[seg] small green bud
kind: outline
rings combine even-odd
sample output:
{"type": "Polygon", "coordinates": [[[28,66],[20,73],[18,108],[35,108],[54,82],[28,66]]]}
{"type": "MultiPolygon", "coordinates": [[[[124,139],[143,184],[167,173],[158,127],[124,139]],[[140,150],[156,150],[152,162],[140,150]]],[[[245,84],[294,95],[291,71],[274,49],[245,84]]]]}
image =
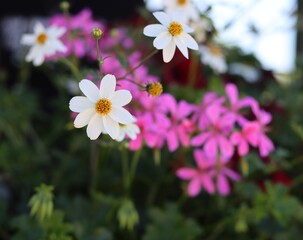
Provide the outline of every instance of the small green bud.
{"type": "Polygon", "coordinates": [[[94,39],[99,40],[101,37],[103,33],[103,31],[99,28],[93,28],[92,31],[92,37],[93,35],[94,39]]]}
{"type": "Polygon", "coordinates": [[[126,228],[129,230],[133,230],[134,226],[139,222],[139,216],[136,210],[132,201],[128,199],[124,199],[118,211],[117,216],[118,220],[120,224],[120,228],[126,228]]]}
{"type": "Polygon", "coordinates": [[[63,10],[61,11],[65,13],[69,11],[70,5],[71,4],[67,1],[62,1],[60,4],[60,9],[63,10]]]}
{"type": "Polygon", "coordinates": [[[45,219],[51,216],[53,212],[53,205],[54,207],[53,200],[53,195],[52,190],[53,192],[54,187],[49,185],[41,184],[40,186],[35,188],[35,192],[36,192],[30,199],[28,204],[31,208],[31,210],[30,215],[35,216],[37,217],[40,222],[41,222],[45,219]]]}

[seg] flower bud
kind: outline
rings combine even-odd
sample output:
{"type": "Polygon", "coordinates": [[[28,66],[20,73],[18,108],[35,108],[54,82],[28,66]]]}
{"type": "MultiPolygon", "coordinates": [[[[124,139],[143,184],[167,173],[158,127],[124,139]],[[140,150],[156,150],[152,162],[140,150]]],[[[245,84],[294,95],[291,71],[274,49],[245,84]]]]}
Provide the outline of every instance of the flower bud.
{"type": "Polygon", "coordinates": [[[93,28],[92,31],[92,36],[93,36],[95,40],[99,40],[101,37],[103,33],[103,31],[99,28],[93,28]]]}
{"type": "Polygon", "coordinates": [[[117,216],[121,228],[126,228],[129,230],[133,230],[134,226],[139,222],[139,216],[136,209],[135,208],[132,201],[128,199],[124,199],[118,211],[117,216]]]}
{"type": "Polygon", "coordinates": [[[44,184],[39,185],[41,186],[35,188],[36,193],[32,196],[29,202],[29,207],[30,205],[31,209],[30,215],[35,216],[37,217],[40,222],[41,222],[45,219],[51,216],[53,212],[53,205],[54,207],[53,200],[53,194],[52,192],[54,188],[53,186],[49,186],[44,184]]]}

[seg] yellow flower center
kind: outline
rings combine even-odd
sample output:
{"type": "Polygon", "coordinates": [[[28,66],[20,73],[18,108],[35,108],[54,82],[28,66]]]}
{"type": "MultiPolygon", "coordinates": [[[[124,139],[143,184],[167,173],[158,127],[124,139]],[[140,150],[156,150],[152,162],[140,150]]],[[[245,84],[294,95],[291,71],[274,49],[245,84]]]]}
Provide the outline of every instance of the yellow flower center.
{"type": "Polygon", "coordinates": [[[161,83],[157,82],[155,83],[151,83],[147,85],[147,90],[148,94],[153,96],[156,97],[160,95],[163,91],[163,87],[161,83]]]}
{"type": "Polygon", "coordinates": [[[181,24],[173,21],[173,22],[170,23],[169,29],[168,29],[170,33],[172,36],[176,36],[182,33],[183,32],[183,28],[181,24]]]}
{"type": "Polygon", "coordinates": [[[222,52],[221,48],[217,45],[215,44],[211,44],[209,47],[209,49],[212,54],[212,55],[216,56],[220,56],[223,55],[222,52]]]}
{"type": "Polygon", "coordinates": [[[45,43],[47,39],[47,35],[44,33],[40,34],[37,38],[37,42],[40,44],[44,44],[45,43]]]}
{"type": "Polygon", "coordinates": [[[105,115],[109,114],[112,108],[112,102],[107,99],[103,98],[99,100],[98,100],[95,105],[96,112],[100,114],[105,115]]]}
{"type": "Polygon", "coordinates": [[[186,4],[187,2],[187,0],[177,0],[177,4],[182,6],[186,4]]]}

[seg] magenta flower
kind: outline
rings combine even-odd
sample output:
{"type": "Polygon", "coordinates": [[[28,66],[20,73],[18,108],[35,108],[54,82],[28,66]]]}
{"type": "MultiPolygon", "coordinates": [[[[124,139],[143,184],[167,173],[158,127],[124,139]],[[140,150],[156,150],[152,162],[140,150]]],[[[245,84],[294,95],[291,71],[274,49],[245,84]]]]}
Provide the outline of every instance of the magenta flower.
{"type": "Polygon", "coordinates": [[[267,125],[271,122],[272,118],[271,114],[265,111],[260,109],[258,103],[256,103],[252,105],[252,110],[255,116],[256,116],[256,120],[248,124],[253,125],[255,126],[250,126],[256,128],[257,130],[253,132],[249,135],[249,139],[253,146],[257,147],[259,148],[259,152],[261,157],[265,157],[269,155],[269,153],[275,149],[273,143],[269,137],[265,134],[268,130],[267,125]]]}
{"type": "Polygon", "coordinates": [[[230,140],[233,144],[237,146],[237,148],[239,156],[243,156],[247,154],[249,151],[249,144],[253,145],[251,146],[256,146],[257,144],[257,136],[256,134],[259,129],[260,128],[256,125],[258,124],[250,123],[246,123],[248,124],[245,124],[241,131],[234,132],[231,137],[230,140]]]}
{"type": "Polygon", "coordinates": [[[169,151],[173,152],[178,148],[180,144],[185,147],[188,147],[190,144],[190,133],[192,133],[194,129],[191,126],[190,120],[186,118],[191,114],[193,110],[193,106],[184,100],[181,100],[178,104],[174,97],[170,94],[162,94],[161,98],[166,109],[170,121],[170,125],[165,133],[166,139],[168,146],[169,151]]]}
{"type": "Polygon", "coordinates": [[[229,195],[231,188],[228,178],[229,179],[236,181],[240,181],[241,178],[240,175],[228,167],[227,166],[227,165],[230,160],[230,158],[228,158],[220,157],[218,160],[214,159],[213,162],[215,164],[215,168],[211,171],[213,171],[213,175],[216,180],[217,189],[219,194],[223,196],[229,195]]]}
{"type": "Polygon", "coordinates": [[[194,111],[193,113],[192,120],[195,122],[197,122],[197,124],[200,130],[205,130],[206,128],[209,124],[210,123],[208,118],[206,114],[206,110],[210,105],[214,105],[221,106],[224,101],[224,97],[218,97],[216,92],[206,92],[208,93],[204,94],[201,104],[196,106],[194,111]]]}
{"type": "Polygon", "coordinates": [[[203,188],[210,194],[214,194],[215,190],[215,187],[213,182],[214,166],[214,162],[209,160],[206,156],[202,150],[200,150],[196,149],[195,151],[194,149],[194,156],[197,167],[198,168],[190,167],[183,167],[177,170],[176,175],[183,180],[189,180],[189,183],[187,188],[188,194],[189,196],[193,197],[198,195],[203,188]]]}
{"type": "Polygon", "coordinates": [[[226,94],[228,98],[230,103],[230,108],[229,106],[228,111],[226,114],[230,115],[229,117],[234,119],[234,121],[239,123],[242,127],[248,120],[244,118],[242,114],[240,112],[241,109],[247,107],[251,107],[255,102],[256,104],[256,100],[251,97],[245,97],[241,99],[239,99],[238,92],[238,90],[235,84],[229,83],[228,83],[225,88],[226,94]]]}
{"type": "Polygon", "coordinates": [[[102,29],[104,32],[105,26],[101,22],[95,21],[92,17],[92,13],[90,9],[86,8],[81,11],[75,15],[71,15],[68,19],[65,15],[61,14],[52,16],[49,20],[50,24],[58,26],[64,27],[68,30],[63,37],[62,40],[67,49],[64,56],[69,56],[74,53],[78,57],[84,57],[86,54],[94,58],[96,57],[95,48],[95,41],[91,34],[92,29],[97,27],[102,29]]]}
{"type": "Polygon", "coordinates": [[[225,115],[221,112],[223,111],[221,107],[216,105],[210,105],[206,111],[206,115],[210,123],[207,128],[207,130],[196,136],[192,138],[191,144],[194,146],[199,146],[204,145],[203,148],[206,154],[211,158],[216,158],[219,154],[225,156],[223,157],[229,158],[233,155],[234,149],[232,144],[228,138],[234,126],[233,118],[227,115],[225,115]]]}

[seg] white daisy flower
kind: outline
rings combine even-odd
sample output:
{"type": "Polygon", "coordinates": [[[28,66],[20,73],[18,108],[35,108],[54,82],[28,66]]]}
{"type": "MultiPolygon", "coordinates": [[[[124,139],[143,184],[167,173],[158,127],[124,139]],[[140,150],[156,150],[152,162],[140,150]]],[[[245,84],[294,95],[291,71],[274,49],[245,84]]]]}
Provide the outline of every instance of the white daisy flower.
{"type": "Polygon", "coordinates": [[[222,73],[226,72],[228,67],[226,62],[225,57],[221,48],[216,44],[212,43],[212,44],[201,46],[200,45],[199,51],[201,55],[201,59],[202,63],[203,63],[210,66],[215,72],[222,73]]]}
{"type": "Polygon", "coordinates": [[[165,11],[166,12],[169,14],[176,12],[179,14],[183,15],[184,19],[184,21],[194,20],[198,20],[199,18],[199,13],[197,7],[193,4],[192,0],[163,0],[165,11]]]}
{"type": "Polygon", "coordinates": [[[134,123],[129,123],[131,124],[120,124],[119,123],[120,127],[119,135],[116,140],[118,141],[122,141],[123,140],[127,137],[128,137],[132,140],[135,140],[137,136],[140,132],[140,130],[138,126],[134,123]]]}
{"type": "Polygon", "coordinates": [[[134,117],[123,107],[130,102],[132,98],[131,93],[127,90],[121,90],[115,91],[116,85],[116,79],[114,75],[106,74],[101,81],[100,90],[92,81],[85,79],[81,80],[79,84],[80,89],[85,96],[78,96],[74,97],[70,100],[69,107],[71,111],[79,113],[74,121],[74,126],[77,128],[81,128],[88,125],[86,130],[88,137],[93,140],[97,139],[101,133],[109,134],[112,139],[116,139],[119,135],[120,124],[128,124],[134,122],[134,117]]]}
{"type": "Polygon", "coordinates": [[[195,50],[198,50],[198,45],[194,38],[187,33],[191,33],[194,30],[184,24],[180,20],[180,15],[177,14],[171,17],[165,13],[160,11],[161,12],[154,12],[153,14],[155,17],[161,24],[151,24],[145,27],[143,32],[145,36],[156,37],[153,42],[154,47],[158,49],[163,49],[163,59],[165,63],[170,62],[174,55],[176,47],[176,45],[183,55],[188,59],[188,48],[195,50]]]}
{"type": "Polygon", "coordinates": [[[33,34],[24,34],[21,38],[21,44],[25,45],[30,46],[30,50],[26,56],[26,61],[30,62],[32,61],[35,66],[39,66],[44,62],[45,58],[50,56],[54,54],[58,51],[59,52],[65,52],[66,48],[59,38],[66,32],[65,28],[55,26],[51,26],[46,29],[41,22],[37,22],[34,26],[34,30],[33,34]]]}

